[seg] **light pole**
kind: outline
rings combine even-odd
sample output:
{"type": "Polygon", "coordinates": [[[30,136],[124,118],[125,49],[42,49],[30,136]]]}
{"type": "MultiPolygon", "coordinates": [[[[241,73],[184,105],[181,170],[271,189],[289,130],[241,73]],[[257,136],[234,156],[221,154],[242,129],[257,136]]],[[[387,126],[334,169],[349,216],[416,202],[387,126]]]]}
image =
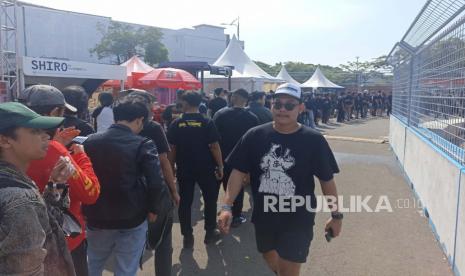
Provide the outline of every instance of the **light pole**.
{"type": "Polygon", "coordinates": [[[230,23],[221,23],[221,25],[236,26],[237,30],[236,31],[237,35],[237,39],[240,40],[240,18],[238,17],[235,19],[230,23]]]}

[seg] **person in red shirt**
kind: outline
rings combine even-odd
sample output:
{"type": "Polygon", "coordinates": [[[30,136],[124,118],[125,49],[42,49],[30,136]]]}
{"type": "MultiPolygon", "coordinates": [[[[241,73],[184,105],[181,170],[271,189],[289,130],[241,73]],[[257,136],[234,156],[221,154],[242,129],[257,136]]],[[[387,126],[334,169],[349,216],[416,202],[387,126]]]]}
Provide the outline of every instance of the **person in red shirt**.
{"type": "MultiPolygon", "coordinates": [[[[36,160],[30,164],[27,174],[30,178],[34,180],[40,191],[43,191],[47,183],[56,181],[51,174],[53,169],[61,157],[68,157],[74,169],[74,173],[69,177],[66,183],[69,185],[70,205],[69,211],[77,218],[81,225],[81,234],[73,238],[67,237],[68,246],[71,252],[76,272],[76,275],[88,275],[86,246],[85,239],[85,224],[81,209],[81,204],[94,204],[97,200],[100,193],[100,187],[99,182],[93,170],[92,165],[90,160],[84,151],[82,146],[74,144],[71,148],[71,153],[63,144],[68,144],[74,135],[69,136],[58,133],[54,139],[56,141],[50,141],[46,157],[40,160],[36,160]]],[[[40,114],[53,117],[62,116],[65,108],[74,109],[65,102],[63,94],[57,88],[46,85],[34,85],[23,91],[23,98],[28,106],[33,110],[40,114]]]]}

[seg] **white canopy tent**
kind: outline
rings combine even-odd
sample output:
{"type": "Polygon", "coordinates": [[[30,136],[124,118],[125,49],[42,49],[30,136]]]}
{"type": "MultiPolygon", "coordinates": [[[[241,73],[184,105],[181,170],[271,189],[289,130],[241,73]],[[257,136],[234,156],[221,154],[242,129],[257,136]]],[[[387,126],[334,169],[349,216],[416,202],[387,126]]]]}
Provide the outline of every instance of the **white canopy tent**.
{"type": "Polygon", "coordinates": [[[301,83],[301,87],[306,88],[311,88],[315,89],[320,88],[345,88],[334,83],[327,79],[318,66],[316,70],[314,73],[311,78],[302,84],[301,83]]]}
{"type": "MultiPolygon", "coordinates": [[[[284,82],[283,80],[275,78],[267,73],[263,70],[249,58],[242,48],[238,40],[234,35],[228,46],[219,58],[215,61],[214,66],[233,66],[231,81],[231,89],[243,88],[251,92],[256,90],[263,91],[274,90],[279,84],[284,82]]],[[[223,76],[213,75],[206,71],[204,78],[204,85],[205,91],[211,91],[218,87],[228,88],[228,79],[223,76]]]]}
{"type": "Polygon", "coordinates": [[[286,69],[284,65],[283,65],[280,71],[276,77],[276,78],[281,79],[289,83],[295,84],[300,86],[301,84],[298,82],[293,78],[289,74],[286,69]]]}

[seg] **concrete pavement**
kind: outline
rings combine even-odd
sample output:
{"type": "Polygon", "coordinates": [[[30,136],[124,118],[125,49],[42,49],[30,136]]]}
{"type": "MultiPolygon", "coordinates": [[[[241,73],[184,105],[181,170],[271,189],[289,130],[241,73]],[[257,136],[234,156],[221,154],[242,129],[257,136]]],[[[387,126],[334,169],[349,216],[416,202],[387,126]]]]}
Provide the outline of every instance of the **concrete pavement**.
{"type": "MultiPolygon", "coordinates": [[[[370,143],[358,141],[328,139],[338,161],[341,171],[336,177],[339,194],[344,196],[345,207],[349,206],[349,196],[373,196],[368,205],[374,210],[380,197],[387,199],[392,207],[392,212],[371,213],[367,212],[346,214],[343,223],[343,232],[341,236],[327,243],[324,237],[324,223],[330,215],[322,213],[317,215],[314,231],[315,235],[310,251],[308,262],[302,266],[302,275],[452,275],[449,265],[432,233],[427,221],[423,216],[420,208],[403,176],[401,169],[387,144],[370,143]]],[[[193,216],[195,239],[194,250],[183,250],[178,220],[173,226],[173,275],[213,275],[254,276],[273,275],[256,250],[253,230],[253,226],[249,223],[232,230],[232,234],[226,237],[216,245],[206,247],[203,243],[203,223],[201,211],[202,205],[199,192],[197,191],[193,216]]],[[[371,139],[382,139],[388,136],[389,120],[376,118],[362,121],[354,121],[347,124],[335,124],[319,128],[327,135],[371,139]]],[[[154,275],[154,268],[152,253],[147,253],[143,269],[137,275],[154,275]]],[[[250,219],[251,212],[248,195],[246,193],[245,206],[246,216],[250,219]]],[[[318,184],[316,193],[321,194],[318,184]]],[[[111,268],[104,275],[110,275],[111,268]]]]}

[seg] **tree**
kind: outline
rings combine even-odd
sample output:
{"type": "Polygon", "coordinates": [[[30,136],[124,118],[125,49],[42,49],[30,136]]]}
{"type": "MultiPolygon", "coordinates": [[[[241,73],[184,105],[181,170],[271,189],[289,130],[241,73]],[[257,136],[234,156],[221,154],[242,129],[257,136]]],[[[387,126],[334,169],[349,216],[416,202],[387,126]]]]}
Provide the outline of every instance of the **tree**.
{"type": "MultiPolygon", "coordinates": [[[[369,61],[362,62],[356,61],[350,61],[337,67],[325,65],[308,64],[300,62],[285,62],[284,64],[289,74],[298,82],[302,83],[309,79],[313,74],[318,66],[328,79],[337,84],[346,87],[357,85],[357,75],[360,74],[360,84],[364,84],[370,81],[373,81],[377,83],[392,83],[391,67],[386,64],[386,56],[382,56],[369,61]]],[[[256,64],[269,74],[276,76],[283,64],[278,62],[274,65],[270,65],[259,61],[255,61],[256,64]]]]}
{"type": "Polygon", "coordinates": [[[151,65],[168,60],[168,51],[161,41],[163,35],[159,29],[154,27],[144,27],[136,28],[130,25],[118,22],[112,21],[106,30],[102,24],[96,26],[102,35],[102,39],[94,48],[90,49],[90,53],[96,54],[99,59],[107,57],[115,58],[116,64],[121,64],[133,56],[136,55],[144,57],[145,62],[151,65]]]}
{"type": "Polygon", "coordinates": [[[161,31],[156,28],[151,27],[145,29],[142,34],[141,43],[145,51],[144,60],[151,65],[157,64],[168,60],[168,50],[161,41],[163,35],[161,31]]]}

